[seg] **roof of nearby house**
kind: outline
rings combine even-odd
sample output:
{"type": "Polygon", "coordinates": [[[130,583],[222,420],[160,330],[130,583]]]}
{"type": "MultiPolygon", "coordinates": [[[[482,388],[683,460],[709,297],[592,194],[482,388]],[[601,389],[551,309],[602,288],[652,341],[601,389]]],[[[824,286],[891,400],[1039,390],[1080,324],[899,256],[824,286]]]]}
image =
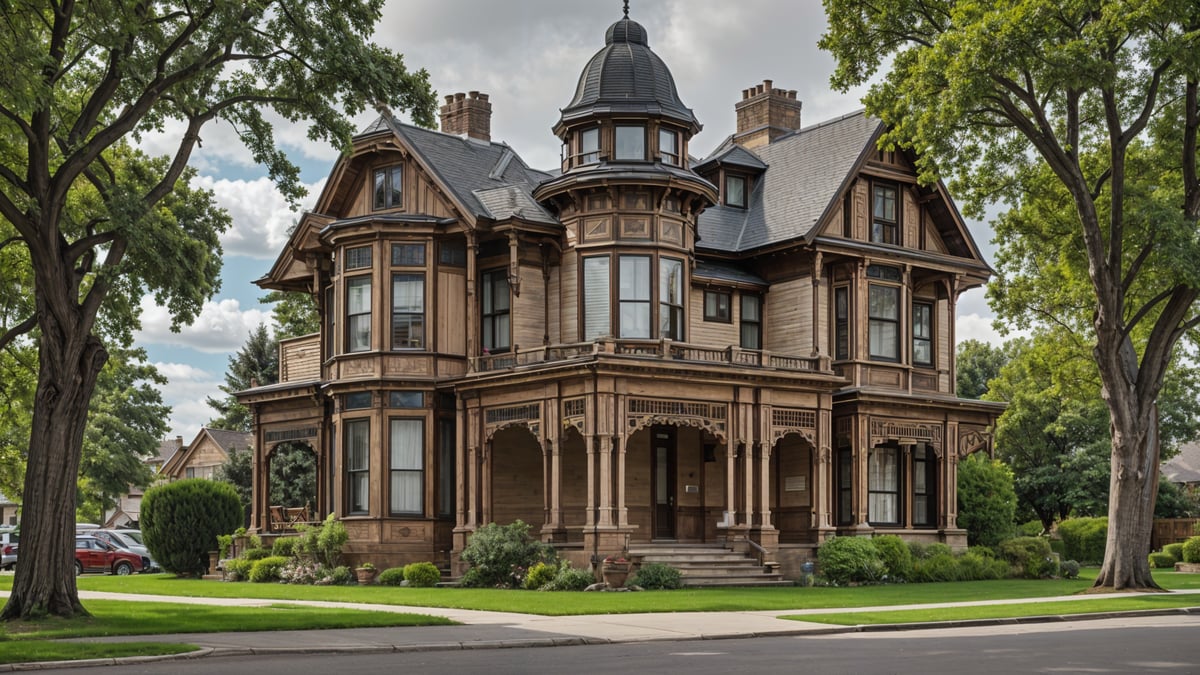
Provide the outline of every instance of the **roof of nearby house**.
{"type": "Polygon", "coordinates": [[[159,462],[163,464],[167,463],[177,452],[185,447],[181,436],[162,440],[156,449],[154,454],[146,460],[149,464],[159,462]]]}
{"type": "Polygon", "coordinates": [[[747,197],[747,207],[743,209],[720,204],[706,209],[699,217],[700,248],[739,252],[811,236],[821,217],[839,195],[852,170],[873,147],[873,142],[882,129],[882,123],[860,111],[796,131],[752,151],[735,145],[728,139],[697,166],[702,168],[713,163],[735,164],[749,168],[768,167],[747,197]]]}
{"type": "Polygon", "coordinates": [[[6,496],[0,491],[0,505],[5,505],[16,504],[13,502],[6,496]]]}
{"type": "Polygon", "coordinates": [[[219,429],[204,428],[201,432],[202,434],[206,432],[224,451],[228,452],[236,448],[248,448],[252,446],[253,442],[253,434],[245,432],[234,431],[219,429]]]}
{"type": "Polygon", "coordinates": [[[1162,475],[1166,477],[1170,482],[1182,484],[1200,483],[1200,442],[1183,443],[1179,448],[1179,452],[1172,458],[1162,463],[1161,468],[1162,475]]]}

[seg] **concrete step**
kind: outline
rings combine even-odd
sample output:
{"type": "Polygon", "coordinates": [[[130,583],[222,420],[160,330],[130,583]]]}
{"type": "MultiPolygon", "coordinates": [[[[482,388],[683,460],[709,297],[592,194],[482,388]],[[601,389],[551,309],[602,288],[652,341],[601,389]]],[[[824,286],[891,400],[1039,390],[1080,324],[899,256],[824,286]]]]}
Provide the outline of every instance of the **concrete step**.
{"type": "Polygon", "coordinates": [[[642,564],[655,562],[665,564],[680,570],[686,587],[725,586],[782,586],[791,585],[790,581],[784,580],[781,574],[769,571],[759,564],[757,560],[749,556],[729,550],[720,545],[664,543],[632,547],[627,551],[630,557],[642,564]]]}

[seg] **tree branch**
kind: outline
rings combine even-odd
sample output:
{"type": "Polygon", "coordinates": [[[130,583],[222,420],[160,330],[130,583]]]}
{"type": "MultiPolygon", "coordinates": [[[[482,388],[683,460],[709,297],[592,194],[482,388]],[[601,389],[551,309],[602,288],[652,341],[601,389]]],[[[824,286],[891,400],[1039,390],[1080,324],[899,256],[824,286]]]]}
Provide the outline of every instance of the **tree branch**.
{"type": "Polygon", "coordinates": [[[1150,240],[1143,246],[1136,259],[1130,265],[1122,282],[1122,291],[1127,294],[1145,261],[1155,248],[1153,240],[1150,240]]]}
{"type": "Polygon", "coordinates": [[[20,323],[10,329],[0,336],[0,349],[6,348],[11,342],[21,335],[25,334],[37,326],[37,317],[34,315],[27,318],[20,323]]]}

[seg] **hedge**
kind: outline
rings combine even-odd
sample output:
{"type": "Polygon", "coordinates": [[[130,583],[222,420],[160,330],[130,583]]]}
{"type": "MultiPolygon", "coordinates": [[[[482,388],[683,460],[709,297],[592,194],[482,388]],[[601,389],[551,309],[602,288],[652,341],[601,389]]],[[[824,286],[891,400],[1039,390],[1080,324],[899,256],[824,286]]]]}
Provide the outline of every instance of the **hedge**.
{"type": "Polygon", "coordinates": [[[1058,526],[1058,532],[1063,542],[1064,548],[1063,557],[1076,560],[1085,564],[1102,562],[1105,554],[1108,520],[1106,516],[1096,518],[1074,518],[1062,521],[1058,526]]]}
{"type": "Polygon", "coordinates": [[[166,571],[181,575],[201,576],[207,571],[209,552],[218,550],[218,536],[232,531],[241,525],[243,517],[241,502],[234,487],[227,483],[203,479],[187,479],[149,488],[143,498],[140,515],[140,523],[146,545],[152,556],[166,571]]]}

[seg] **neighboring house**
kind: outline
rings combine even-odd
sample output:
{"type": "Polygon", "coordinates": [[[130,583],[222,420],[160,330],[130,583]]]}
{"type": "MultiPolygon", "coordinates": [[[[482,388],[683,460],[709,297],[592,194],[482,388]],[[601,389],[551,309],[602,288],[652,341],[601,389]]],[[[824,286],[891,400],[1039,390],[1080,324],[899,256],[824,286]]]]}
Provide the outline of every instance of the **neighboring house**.
{"type": "Polygon", "coordinates": [[[912,154],[875,148],[883,126],[861,112],[802,128],[800,101],[768,80],[742,92],[735,132],[705,160],[692,159],[690,141],[702,126],[681,100],[666,64],[649,48],[645,28],[626,17],[613,24],[552,131],[562,143],[562,166],[552,174],[533,170],[506,144],[490,141],[491,101],[477,92],[445,97],[439,132],[398,123],[387,113],[355,138],[260,287],[312,294],[322,319],[321,334],[280,341],[280,382],[239,393],[255,418],[254,529],[270,530],[268,468],[278,448],[304,447],[317,455],[317,511],[338,514],[349,532],[348,556],[390,566],[452,552],[453,563],[476,527],[520,519],[574,562],[655,542],[720,543],[744,550],[758,546],[791,577],[829,536],[888,534],[965,549],[966,535],[956,522],[956,465],[971,452],[991,452],[991,429],[1003,405],[955,398],[955,312],[960,294],[985,282],[991,273],[943,185],[918,186],[912,154]]]}
{"type": "MultiPolygon", "coordinates": [[[[144,492],[142,488],[131,486],[130,492],[118,498],[117,503],[113,509],[105,512],[102,525],[107,528],[136,527],[139,520],[141,502],[144,492]]],[[[185,447],[181,435],[173,439],[166,439],[161,442],[154,455],[142,461],[149,466],[156,477],[161,475],[163,467],[169,459],[185,447]]]]}
{"type": "Polygon", "coordinates": [[[1191,442],[1180,445],[1178,454],[1161,464],[1161,473],[1170,482],[1178,484],[1183,487],[1193,491],[1200,490],[1200,442],[1191,442]]]}
{"type": "Polygon", "coordinates": [[[253,447],[253,434],[219,429],[202,428],[196,438],[171,456],[162,467],[161,472],[166,479],[171,481],[189,478],[213,478],[216,469],[224,463],[234,449],[248,449],[253,447]]]}
{"type": "Polygon", "coordinates": [[[19,518],[18,513],[20,505],[11,501],[5,494],[0,493],[0,525],[9,526],[15,526],[19,524],[19,518]]]}

